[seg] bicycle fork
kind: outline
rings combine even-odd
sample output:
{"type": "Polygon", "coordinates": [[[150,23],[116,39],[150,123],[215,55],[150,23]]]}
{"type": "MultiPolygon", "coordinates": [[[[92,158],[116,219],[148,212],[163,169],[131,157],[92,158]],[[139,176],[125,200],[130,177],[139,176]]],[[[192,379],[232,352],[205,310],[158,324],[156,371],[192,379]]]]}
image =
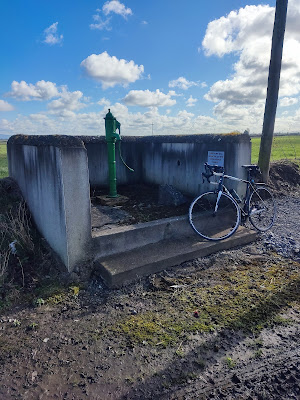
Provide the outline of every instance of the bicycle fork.
{"type": "Polygon", "coordinates": [[[217,198],[214,211],[213,216],[217,216],[216,215],[218,208],[220,199],[222,194],[222,190],[220,190],[219,189],[217,198]]]}

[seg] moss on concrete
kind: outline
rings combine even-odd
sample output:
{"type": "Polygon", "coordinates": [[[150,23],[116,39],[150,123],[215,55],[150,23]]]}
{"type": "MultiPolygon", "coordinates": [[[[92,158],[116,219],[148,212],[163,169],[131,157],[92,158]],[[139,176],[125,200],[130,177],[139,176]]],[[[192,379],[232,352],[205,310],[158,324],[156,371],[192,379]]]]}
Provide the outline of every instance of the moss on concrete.
{"type": "Polygon", "coordinates": [[[83,148],[84,144],[80,137],[73,136],[69,135],[15,135],[11,136],[7,143],[8,146],[13,145],[20,145],[41,146],[67,147],[74,148],[83,148]]]}

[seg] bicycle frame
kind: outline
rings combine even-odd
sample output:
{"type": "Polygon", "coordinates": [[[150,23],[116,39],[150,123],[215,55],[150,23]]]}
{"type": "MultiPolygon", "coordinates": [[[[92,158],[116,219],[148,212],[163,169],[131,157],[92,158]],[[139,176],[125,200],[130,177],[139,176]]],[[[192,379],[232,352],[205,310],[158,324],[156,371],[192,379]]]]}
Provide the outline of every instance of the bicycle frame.
{"type": "Polygon", "coordinates": [[[213,172],[213,176],[220,176],[219,182],[209,182],[212,184],[218,185],[218,189],[215,191],[219,193],[218,194],[214,212],[216,213],[218,209],[219,202],[222,192],[226,192],[236,203],[241,211],[242,217],[246,218],[249,217],[250,212],[249,207],[249,203],[251,191],[255,193],[255,185],[265,185],[262,183],[255,183],[251,176],[250,171],[248,171],[248,180],[246,180],[232,176],[224,174],[223,172],[213,172]],[[243,207],[241,207],[236,199],[232,195],[229,191],[224,184],[224,179],[227,179],[239,182],[242,182],[246,184],[246,193],[244,199],[240,199],[243,201],[243,207]]]}
{"type": "Polygon", "coordinates": [[[254,165],[242,165],[247,171],[247,179],[243,179],[233,176],[225,174],[223,166],[211,165],[205,163],[205,172],[202,172],[203,184],[205,177],[209,183],[216,185],[215,190],[210,190],[203,193],[196,197],[192,202],[189,209],[189,222],[196,233],[205,239],[215,241],[226,239],[235,233],[241,223],[245,223],[248,219],[253,227],[259,231],[264,232],[273,226],[276,214],[276,206],[271,191],[266,188],[264,183],[258,183],[254,180],[259,170],[258,166],[254,165]],[[230,192],[224,184],[224,179],[240,182],[246,185],[245,195],[240,198],[233,188],[230,192]],[[214,176],[213,183],[209,179],[214,176]]]}

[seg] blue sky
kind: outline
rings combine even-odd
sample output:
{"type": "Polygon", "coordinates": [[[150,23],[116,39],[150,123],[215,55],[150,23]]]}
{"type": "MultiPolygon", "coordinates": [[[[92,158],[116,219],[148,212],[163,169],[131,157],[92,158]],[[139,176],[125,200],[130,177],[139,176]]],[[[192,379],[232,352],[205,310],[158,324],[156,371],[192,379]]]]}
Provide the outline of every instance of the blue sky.
{"type": "MultiPolygon", "coordinates": [[[[177,0],[143,1],[139,0],[85,1],[81,0],[65,1],[2,0],[0,7],[0,36],[2,57],[0,80],[0,134],[104,134],[103,118],[109,106],[122,125],[122,132],[127,135],[142,135],[153,134],[178,134],[228,132],[234,130],[260,133],[262,125],[274,14],[275,0],[267,2],[240,0],[213,0],[209,2],[190,0],[185,3],[177,0]]],[[[300,16],[300,1],[290,0],[289,4],[279,104],[275,131],[299,131],[300,125],[299,93],[300,89],[300,33],[298,27],[300,16]]]]}

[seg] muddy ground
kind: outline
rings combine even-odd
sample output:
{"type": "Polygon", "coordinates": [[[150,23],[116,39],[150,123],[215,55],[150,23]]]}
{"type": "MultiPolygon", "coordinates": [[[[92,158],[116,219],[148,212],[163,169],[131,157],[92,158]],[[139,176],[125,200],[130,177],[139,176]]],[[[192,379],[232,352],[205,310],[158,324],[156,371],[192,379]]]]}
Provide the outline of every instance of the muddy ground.
{"type": "MultiPolygon", "coordinates": [[[[129,225],[139,223],[147,222],[159,219],[183,215],[187,215],[192,198],[179,192],[175,191],[171,197],[169,193],[163,197],[161,194],[165,187],[157,185],[133,184],[129,185],[122,185],[118,186],[118,193],[119,197],[115,199],[111,199],[107,196],[108,188],[95,189],[91,191],[92,232],[107,229],[113,225],[129,225]],[[180,195],[180,204],[176,204],[180,195]]],[[[169,189],[174,191],[173,186],[169,189]]]]}
{"type": "Polygon", "coordinates": [[[92,277],[86,284],[63,284],[58,273],[55,277],[54,261],[45,249],[40,257],[44,269],[30,280],[26,275],[26,264],[24,260],[25,286],[9,284],[9,295],[2,294],[2,313],[0,319],[0,399],[171,399],[175,400],[192,399],[300,399],[300,309],[299,216],[300,208],[299,193],[300,175],[296,166],[283,167],[281,163],[275,170],[276,177],[272,184],[277,194],[278,220],[271,232],[261,235],[256,243],[179,265],[118,290],[107,290],[101,281],[92,277]]]}

